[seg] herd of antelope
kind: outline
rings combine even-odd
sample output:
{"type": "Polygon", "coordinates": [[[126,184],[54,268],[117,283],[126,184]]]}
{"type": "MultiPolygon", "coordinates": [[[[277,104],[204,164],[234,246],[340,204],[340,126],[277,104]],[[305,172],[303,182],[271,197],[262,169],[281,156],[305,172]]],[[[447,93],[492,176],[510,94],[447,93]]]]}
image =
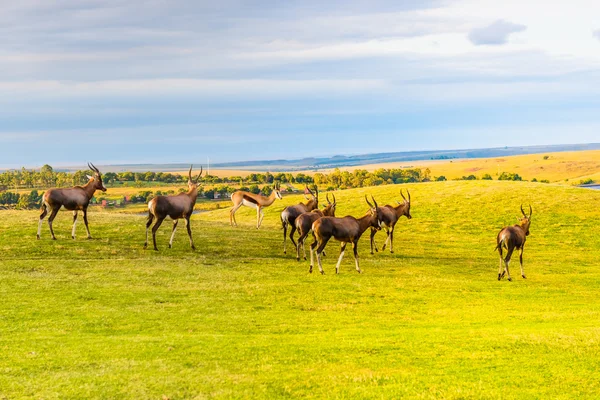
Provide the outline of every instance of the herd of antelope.
{"type": "MultiPolygon", "coordinates": [[[[378,250],[373,238],[379,230],[385,230],[387,236],[381,251],[389,244],[390,253],[393,253],[393,237],[396,224],[402,216],[411,219],[411,195],[407,190],[408,198],[400,191],[403,202],[397,201],[397,206],[387,205],[380,208],[372,195],[370,201],[365,194],[365,200],[370,209],[364,216],[357,218],[351,216],[335,217],[337,201],[332,193],[332,202],[326,194],[327,205],[323,209],[319,209],[319,194],[316,188],[314,192],[307,187],[305,191],[306,203],[288,206],[280,213],[283,231],[283,252],[287,253],[287,230],[290,230],[289,237],[296,250],[296,258],[300,261],[300,248],[302,248],[304,261],[306,258],[305,242],[309,233],[313,235],[314,241],[310,246],[310,273],[313,269],[315,252],[320,273],[324,274],[321,260],[326,245],[332,237],[341,243],[340,253],[336,266],[337,274],[348,243],[352,245],[356,269],[360,273],[357,244],[363,233],[370,228],[371,253],[378,250]],[[297,230],[299,235],[297,242],[293,238],[297,230]]],[[[97,190],[106,191],[102,179],[102,174],[93,164],[87,163],[94,176],[87,176],[88,181],[85,185],[68,188],[54,188],[47,190],[43,196],[36,239],[40,239],[42,223],[49,211],[48,225],[53,240],[57,240],[51,225],[61,207],[73,212],[72,238],[75,239],[78,212],[82,211],[88,239],[92,239],[88,224],[87,210],[91,200],[97,190]]],[[[172,232],[169,243],[171,249],[179,220],[184,218],[191,247],[195,251],[190,222],[198,194],[198,182],[202,174],[202,167],[196,178],[192,179],[192,165],[188,173],[188,191],[175,195],[157,196],[148,201],[148,218],[146,224],[146,238],[144,249],[148,246],[148,230],[156,218],[156,221],[152,227],[153,249],[158,250],[156,242],[156,232],[168,216],[173,222],[172,232]]],[[[500,261],[498,280],[506,276],[511,281],[509,265],[514,249],[518,250],[522,278],[526,278],[523,267],[523,251],[531,223],[532,207],[527,215],[521,206],[522,217],[517,225],[505,227],[498,233],[496,249],[499,253],[500,261]],[[506,249],[506,256],[502,255],[506,249]]],[[[235,191],[231,197],[233,205],[230,211],[230,226],[237,226],[235,213],[243,205],[257,210],[257,230],[265,217],[263,209],[273,204],[276,199],[283,199],[278,182],[269,196],[264,196],[243,191],[235,191]]]]}

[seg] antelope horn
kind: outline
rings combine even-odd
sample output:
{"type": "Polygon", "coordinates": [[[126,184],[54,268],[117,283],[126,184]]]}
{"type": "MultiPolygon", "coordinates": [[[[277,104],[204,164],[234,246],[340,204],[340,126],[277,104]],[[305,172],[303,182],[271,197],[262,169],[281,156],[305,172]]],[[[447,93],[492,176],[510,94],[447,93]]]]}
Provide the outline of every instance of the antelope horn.
{"type": "Polygon", "coordinates": [[[191,165],[188,173],[188,177],[190,182],[193,182],[191,173],[192,171],[192,169],[193,165],[191,165]]]}
{"type": "Polygon", "coordinates": [[[196,185],[197,184],[202,174],[203,170],[202,165],[201,168],[200,172],[197,177],[195,181],[196,185]]]}
{"type": "Polygon", "coordinates": [[[333,202],[333,206],[335,206],[337,202],[334,194],[332,192],[333,202]]]}
{"type": "Polygon", "coordinates": [[[531,217],[532,213],[532,208],[530,204],[529,206],[530,210],[529,219],[531,217]]]}
{"type": "Polygon", "coordinates": [[[527,216],[524,211],[522,205],[521,206],[521,211],[524,217],[527,218],[527,216]]]}
{"type": "Polygon", "coordinates": [[[409,191],[407,188],[408,198],[408,199],[409,204],[411,200],[411,196],[409,191]]]}
{"type": "Polygon", "coordinates": [[[98,169],[91,163],[88,163],[88,165],[90,168],[92,170],[98,173],[100,173],[98,169]]]}
{"type": "Polygon", "coordinates": [[[328,197],[328,194],[326,194],[326,199],[329,205],[330,203],[331,205],[331,202],[328,197]]]}
{"type": "Polygon", "coordinates": [[[373,208],[373,206],[369,201],[367,196],[365,193],[365,199],[367,203],[370,207],[371,208],[373,208]]]}
{"type": "Polygon", "coordinates": [[[402,197],[404,200],[404,202],[408,202],[408,201],[404,195],[402,189],[401,189],[400,193],[402,197]]]}
{"type": "Polygon", "coordinates": [[[373,202],[375,206],[374,208],[378,208],[378,206],[376,201],[372,195],[371,195],[373,202]]]}

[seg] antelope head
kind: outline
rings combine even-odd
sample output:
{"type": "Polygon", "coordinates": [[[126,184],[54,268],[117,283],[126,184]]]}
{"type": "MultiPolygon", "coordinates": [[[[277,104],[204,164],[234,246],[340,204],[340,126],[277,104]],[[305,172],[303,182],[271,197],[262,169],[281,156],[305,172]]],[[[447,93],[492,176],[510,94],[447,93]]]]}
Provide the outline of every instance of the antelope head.
{"type": "Polygon", "coordinates": [[[278,182],[274,184],[273,191],[275,194],[276,198],[280,199],[281,200],[282,198],[280,186],[280,183],[278,182]]]}
{"type": "Polygon", "coordinates": [[[525,232],[526,236],[529,236],[530,232],[529,229],[531,221],[532,209],[531,205],[529,205],[530,211],[529,215],[527,215],[523,209],[522,204],[521,206],[521,210],[523,217],[521,218],[517,218],[521,227],[525,232]]]}
{"type": "Polygon", "coordinates": [[[333,199],[333,203],[330,201],[327,193],[326,198],[328,204],[327,205],[323,210],[323,214],[326,216],[330,216],[334,217],[335,215],[336,206],[337,202],[334,194],[332,194],[333,199]]]}
{"type": "Polygon", "coordinates": [[[305,195],[305,199],[308,201],[306,205],[309,210],[310,210],[318,208],[318,188],[315,188],[316,194],[306,185],[306,189],[309,193],[311,196],[311,198],[305,195]]]}
{"type": "Polygon", "coordinates": [[[188,174],[188,187],[189,191],[191,191],[198,188],[198,183],[200,178],[203,171],[202,166],[200,172],[196,178],[197,179],[192,179],[192,169],[193,165],[191,165],[188,174]]]}
{"type": "Polygon", "coordinates": [[[369,202],[367,195],[365,195],[365,199],[370,208],[369,212],[370,212],[371,216],[373,217],[371,221],[371,226],[377,229],[381,229],[382,221],[383,223],[383,215],[381,210],[372,195],[371,196],[373,203],[369,202]]]}
{"type": "Polygon", "coordinates": [[[405,216],[409,219],[413,219],[410,213],[411,201],[410,193],[407,189],[408,196],[407,200],[402,191],[400,193],[403,199],[403,202],[401,203],[397,201],[398,205],[399,205],[403,206],[401,215],[400,216],[404,215],[405,216]]]}
{"type": "Polygon", "coordinates": [[[107,190],[103,184],[102,177],[100,172],[93,164],[88,162],[88,166],[91,171],[93,171],[94,175],[92,176],[86,175],[88,179],[92,182],[93,182],[94,188],[96,190],[101,190],[102,192],[106,192],[106,189],[107,190]]]}

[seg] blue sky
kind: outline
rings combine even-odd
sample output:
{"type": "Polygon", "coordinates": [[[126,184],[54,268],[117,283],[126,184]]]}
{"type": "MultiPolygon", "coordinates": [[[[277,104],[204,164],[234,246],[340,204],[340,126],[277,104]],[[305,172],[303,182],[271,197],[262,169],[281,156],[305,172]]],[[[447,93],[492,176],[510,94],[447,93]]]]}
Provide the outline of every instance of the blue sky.
{"type": "Polygon", "coordinates": [[[566,2],[495,0],[327,2],[296,1],[218,2],[178,1],[88,0],[23,0],[2,5],[0,24],[0,167],[83,164],[90,160],[96,163],[198,162],[210,157],[214,162],[392,151],[600,142],[600,20],[594,15],[595,1],[577,0],[566,2]]]}

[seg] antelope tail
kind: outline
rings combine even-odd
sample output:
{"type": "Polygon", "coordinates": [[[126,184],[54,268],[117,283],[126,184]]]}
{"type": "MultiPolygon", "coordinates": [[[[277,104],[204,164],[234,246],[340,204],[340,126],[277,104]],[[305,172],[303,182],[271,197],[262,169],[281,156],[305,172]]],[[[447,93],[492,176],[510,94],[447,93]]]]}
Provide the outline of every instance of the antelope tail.
{"type": "Polygon", "coordinates": [[[504,239],[501,239],[498,243],[494,250],[495,251],[496,251],[502,248],[504,244],[504,239]]]}

